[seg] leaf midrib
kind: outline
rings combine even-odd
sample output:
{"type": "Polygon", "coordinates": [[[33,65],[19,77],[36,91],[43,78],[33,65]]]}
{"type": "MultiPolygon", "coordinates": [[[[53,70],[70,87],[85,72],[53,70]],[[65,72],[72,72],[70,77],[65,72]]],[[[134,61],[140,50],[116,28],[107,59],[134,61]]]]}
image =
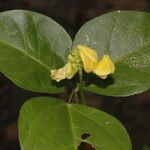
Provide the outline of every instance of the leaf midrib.
{"type": "Polygon", "coordinates": [[[74,126],[72,122],[73,122],[72,119],[71,112],[69,108],[70,107],[72,106],[68,104],[67,107],[68,112],[69,116],[70,124],[70,129],[72,134],[73,140],[72,138],[74,150],[78,149],[76,148],[76,144],[75,140],[76,138],[74,133],[75,133],[73,126],[74,126]]]}
{"type": "Polygon", "coordinates": [[[43,66],[49,71],[50,69],[50,67],[46,65],[46,64],[39,60],[35,57],[31,55],[30,55],[26,52],[19,48],[14,46],[14,45],[9,44],[3,41],[0,41],[0,45],[1,43],[9,47],[13,47],[12,48],[17,50],[15,51],[18,51],[22,53],[33,60],[39,64],[43,66]]]}
{"type": "MultiPolygon", "coordinates": [[[[113,135],[111,131],[106,129],[105,126],[101,126],[103,125],[96,122],[94,122],[96,121],[91,118],[87,116],[80,111],[76,109],[74,109],[74,111],[82,115],[86,118],[87,118],[93,122],[97,125],[100,126],[106,130],[111,136],[115,138],[119,146],[121,145],[121,143],[119,139],[120,138],[117,138],[114,134],[113,135]]],[[[113,125],[118,125],[114,123],[113,123],[113,125]]],[[[121,148],[121,147],[120,146],[120,148],[121,148]]]]}

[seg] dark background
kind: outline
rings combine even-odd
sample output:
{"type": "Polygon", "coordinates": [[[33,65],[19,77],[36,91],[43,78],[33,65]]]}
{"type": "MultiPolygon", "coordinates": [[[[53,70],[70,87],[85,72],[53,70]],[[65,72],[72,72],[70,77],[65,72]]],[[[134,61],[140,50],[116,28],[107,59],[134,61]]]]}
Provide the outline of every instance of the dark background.
{"type": "MultiPolygon", "coordinates": [[[[113,10],[117,10],[128,9],[135,10],[150,11],[150,0],[0,0],[0,11],[15,9],[26,9],[38,12],[46,15],[51,17],[65,28],[69,33],[73,37],[80,27],[87,21],[91,19],[104,13],[109,12],[113,10]]],[[[144,144],[150,144],[150,92],[145,92],[145,93],[138,95],[125,98],[116,98],[100,96],[98,95],[86,94],[86,98],[89,105],[99,108],[113,115],[119,119],[123,123],[127,129],[131,137],[133,145],[133,150],[141,150],[144,144]]],[[[25,100],[38,95],[34,93],[21,89],[16,86],[4,76],[5,75],[0,74],[0,150],[19,150],[18,136],[17,129],[17,124],[18,114],[21,106],[25,101],[25,100]]],[[[58,95],[62,97],[65,95],[58,95]]]]}

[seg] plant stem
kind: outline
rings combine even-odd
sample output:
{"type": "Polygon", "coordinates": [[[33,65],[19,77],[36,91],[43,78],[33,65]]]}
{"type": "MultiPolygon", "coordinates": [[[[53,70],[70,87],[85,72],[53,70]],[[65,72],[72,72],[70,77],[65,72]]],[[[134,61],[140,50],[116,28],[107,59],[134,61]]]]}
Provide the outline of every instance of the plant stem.
{"type": "Polygon", "coordinates": [[[78,95],[79,94],[75,93],[75,99],[76,103],[79,103],[78,95]]]}
{"type": "Polygon", "coordinates": [[[72,100],[74,93],[74,89],[73,89],[69,98],[68,102],[69,104],[72,100]]]}
{"type": "Polygon", "coordinates": [[[79,72],[79,82],[76,87],[76,88],[73,89],[69,98],[68,103],[72,103],[71,102],[74,96],[76,103],[77,103],[85,105],[86,104],[85,101],[84,94],[83,85],[84,87],[83,78],[83,73],[81,69],[79,72]]]}
{"type": "Polygon", "coordinates": [[[87,104],[85,102],[84,94],[83,85],[84,87],[83,80],[83,73],[81,69],[79,72],[79,92],[80,96],[79,101],[80,104],[85,104],[83,105],[87,104]]]}
{"type": "Polygon", "coordinates": [[[78,101],[78,97],[77,93],[79,90],[79,85],[77,83],[77,85],[72,91],[69,98],[68,103],[71,103],[73,99],[73,96],[75,98],[75,102],[78,103],[80,103],[78,101]]]}

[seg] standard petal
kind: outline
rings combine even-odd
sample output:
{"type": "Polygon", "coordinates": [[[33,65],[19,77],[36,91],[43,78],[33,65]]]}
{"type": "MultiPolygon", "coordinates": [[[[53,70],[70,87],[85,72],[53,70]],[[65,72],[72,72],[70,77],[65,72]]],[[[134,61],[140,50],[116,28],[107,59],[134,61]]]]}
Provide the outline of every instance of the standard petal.
{"type": "Polygon", "coordinates": [[[88,47],[82,45],[78,45],[77,47],[79,50],[80,56],[82,60],[83,64],[84,70],[88,73],[92,72],[93,68],[94,68],[98,61],[98,56],[96,51],[88,47]]]}

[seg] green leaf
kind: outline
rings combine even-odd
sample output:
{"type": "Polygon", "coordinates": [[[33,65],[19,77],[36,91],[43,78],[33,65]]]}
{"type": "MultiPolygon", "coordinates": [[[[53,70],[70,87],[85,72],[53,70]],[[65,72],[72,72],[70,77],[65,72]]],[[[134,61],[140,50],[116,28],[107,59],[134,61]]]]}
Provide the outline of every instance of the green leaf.
{"type": "Polygon", "coordinates": [[[81,142],[85,142],[90,144],[97,150],[131,150],[131,146],[130,139],[125,129],[121,123],[113,117],[99,110],[91,108],[87,106],[74,104],[68,104],[58,99],[46,97],[37,97],[39,98],[34,98],[24,104],[21,110],[19,120],[19,132],[21,148],[23,150],[77,150],[77,149],[81,142]],[[88,135],[88,138],[83,138],[83,135],[88,135]]]}
{"type": "Polygon", "coordinates": [[[71,48],[72,42],[70,37],[63,28],[51,19],[41,14],[35,13],[28,11],[18,10],[8,11],[9,12],[0,13],[0,71],[16,84],[22,88],[37,92],[42,92],[55,93],[64,91],[64,87],[53,83],[50,77],[50,70],[58,68],[64,65],[65,53],[71,48]]]}
{"type": "Polygon", "coordinates": [[[114,62],[116,67],[116,70],[114,74],[106,80],[102,80],[94,75],[93,76],[89,75],[86,80],[87,81],[87,87],[84,87],[87,91],[104,95],[115,96],[127,96],[132,95],[143,92],[150,89],[150,13],[131,11],[117,11],[108,13],[98,17],[88,22],[80,29],[75,38],[73,46],[80,44],[85,45],[97,50],[101,58],[103,54],[109,54],[114,62]]]}
{"type": "Polygon", "coordinates": [[[148,145],[144,145],[142,149],[143,150],[150,150],[150,149],[148,145]]]}

